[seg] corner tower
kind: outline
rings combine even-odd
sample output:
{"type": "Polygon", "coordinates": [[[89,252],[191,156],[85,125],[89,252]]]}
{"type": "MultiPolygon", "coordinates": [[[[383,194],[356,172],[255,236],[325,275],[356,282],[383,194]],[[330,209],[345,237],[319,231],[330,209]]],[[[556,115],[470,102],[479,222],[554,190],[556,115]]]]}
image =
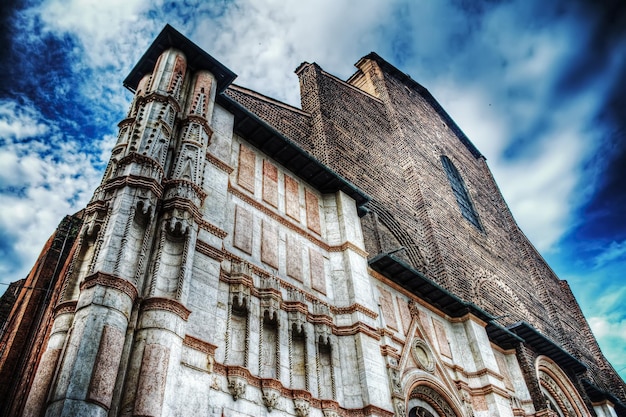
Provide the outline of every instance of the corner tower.
{"type": "Polygon", "coordinates": [[[133,409],[127,411],[133,415],[156,415],[163,402],[163,391],[154,388],[165,383],[169,364],[179,362],[183,336],[181,330],[190,312],[186,307],[192,260],[202,216],[201,210],[205,197],[205,157],[213,132],[211,125],[216,94],[227,86],[235,77],[233,73],[168,25],[159,35],[126,79],[124,85],[136,93],[127,117],[119,123],[119,135],[103,179],[85,210],[85,219],[74,256],[67,271],[59,305],[56,309],[53,329],[25,407],[26,414],[56,416],[85,415],[107,415],[113,403],[126,402],[132,397],[133,409]],[[137,362],[136,372],[126,372],[128,362],[137,362]],[[121,393],[125,384],[134,388],[129,392],[121,393]]]}

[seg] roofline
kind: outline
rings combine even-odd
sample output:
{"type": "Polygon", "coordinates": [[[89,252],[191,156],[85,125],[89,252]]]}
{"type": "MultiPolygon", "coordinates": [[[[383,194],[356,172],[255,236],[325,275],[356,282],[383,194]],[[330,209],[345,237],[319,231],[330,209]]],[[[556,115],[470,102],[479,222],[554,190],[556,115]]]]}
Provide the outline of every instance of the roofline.
{"type": "Polygon", "coordinates": [[[308,153],[296,143],[284,135],[234,99],[223,93],[217,96],[216,101],[235,115],[235,130],[241,129],[244,122],[254,125],[253,133],[259,137],[257,141],[244,132],[241,135],[243,139],[267,154],[263,147],[273,140],[278,140],[281,144],[280,150],[273,155],[268,153],[268,156],[274,159],[322,193],[342,191],[355,200],[360,217],[367,211],[363,206],[370,201],[371,197],[343,177],[308,153]],[[314,167],[316,171],[315,175],[307,175],[311,171],[310,167],[314,167]],[[299,164],[294,162],[293,154],[297,155],[299,164]]]}
{"type": "Polygon", "coordinates": [[[229,90],[235,91],[252,96],[256,98],[285,109],[311,118],[311,114],[299,108],[273,98],[248,88],[236,84],[232,84],[228,86],[229,90]]]}
{"type": "MultiPolygon", "coordinates": [[[[426,88],[406,74],[374,52],[371,52],[362,58],[354,65],[358,68],[363,61],[369,59],[376,62],[401,81],[409,85],[419,92],[440,116],[466,147],[474,157],[486,159],[456,123],[434,97],[426,88]]],[[[353,74],[348,80],[352,79],[355,75],[353,74]]]]}
{"type": "Polygon", "coordinates": [[[166,50],[170,48],[175,48],[181,50],[187,59],[187,67],[192,71],[205,70],[209,71],[215,76],[217,83],[217,90],[220,94],[235,79],[237,75],[167,23],[165,26],[130,72],[123,82],[123,85],[134,93],[141,79],[144,75],[152,72],[159,56],[166,50]]]}

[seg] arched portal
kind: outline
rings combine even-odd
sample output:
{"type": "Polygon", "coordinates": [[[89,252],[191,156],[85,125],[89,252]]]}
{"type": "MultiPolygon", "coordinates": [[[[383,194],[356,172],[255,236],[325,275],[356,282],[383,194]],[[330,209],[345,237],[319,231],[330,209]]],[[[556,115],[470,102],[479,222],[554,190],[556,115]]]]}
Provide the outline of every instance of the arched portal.
{"type": "Polygon", "coordinates": [[[546,408],[550,409],[559,415],[559,417],[586,417],[590,416],[577,390],[564,372],[551,360],[544,356],[539,356],[536,361],[536,371],[542,393],[546,402],[546,408]]]}
{"type": "Polygon", "coordinates": [[[418,384],[412,388],[409,394],[407,408],[409,417],[463,417],[463,415],[457,406],[454,405],[452,398],[437,387],[430,384],[418,384]]]}

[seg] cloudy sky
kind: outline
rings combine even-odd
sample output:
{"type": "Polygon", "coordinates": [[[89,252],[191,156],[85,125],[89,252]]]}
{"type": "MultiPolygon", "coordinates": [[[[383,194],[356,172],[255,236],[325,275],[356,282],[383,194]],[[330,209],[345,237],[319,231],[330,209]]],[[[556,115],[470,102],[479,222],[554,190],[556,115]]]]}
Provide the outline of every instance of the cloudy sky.
{"type": "Polygon", "coordinates": [[[524,0],[500,1],[445,0],[349,1],[330,0],[317,2],[269,0],[150,2],[142,0],[79,0],[51,1],[5,0],[0,5],[0,165],[0,282],[5,284],[26,276],[43,244],[64,215],[84,207],[99,182],[116,134],[116,123],[123,118],[133,95],[122,88],[122,81],[166,22],[172,25],[239,75],[236,83],[299,106],[299,84],[293,71],[302,61],[317,62],[323,69],[344,79],[352,74],[356,60],[373,50],[429,89],[485,156],[518,223],[560,277],[569,282],[606,356],[626,378],[626,214],[626,187],[623,182],[626,172],[626,7],[624,1],[524,0]]]}

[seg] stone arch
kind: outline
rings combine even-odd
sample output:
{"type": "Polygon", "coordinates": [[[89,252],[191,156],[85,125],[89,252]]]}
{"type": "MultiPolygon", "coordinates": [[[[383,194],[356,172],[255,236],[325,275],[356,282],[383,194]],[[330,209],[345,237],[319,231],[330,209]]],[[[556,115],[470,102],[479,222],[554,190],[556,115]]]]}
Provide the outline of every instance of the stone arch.
{"type": "Polygon", "coordinates": [[[392,252],[398,250],[394,255],[400,258],[421,271],[425,268],[426,262],[418,246],[412,237],[407,233],[406,229],[383,204],[375,200],[371,200],[366,207],[371,210],[371,214],[363,218],[362,222],[369,222],[373,224],[364,224],[364,229],[372,229],[377,236],[376,241],[373,245],[375,249],[367,248],[373,256],[381,252],[392,252]]]}
{"type": "Polygon", "coordinates": [[[493,275],[483,270],[476,273],[476,279],[472,280],[471,293],[473,300],[478,300],[478,304],[482,307],[493,313],[499,314],[507,314],[511,316],[509,322],[524,321],[529,321],[533,316],[514,291],[505,282],[493,275]],[[492,300],[493,305],[486,304],[485,300],[492,300]],[[514,308],[509,307],[514,305],[514,308]]]}
{"type": "Polygon", "coordinates": [[[542,393],[546,401],[547,408],[551,409],[561,417],[586,417],[590,416],[581,397],[573,384],[566,374],[556,363],[546,356],[539,356],[536,360],[535,364],[536,372],[542,393]]]}
{"type": "Polygon", "coordinates": [[[407,416],[418,417],[465,417],[464,409],[460,400],[453,390],[446,388],[438,378],[423,371],[418,370],[414,370],[403,377],[403,381],[402,386],[405,387],[405,393],[406,403],[405,407],[407,416]]]}

